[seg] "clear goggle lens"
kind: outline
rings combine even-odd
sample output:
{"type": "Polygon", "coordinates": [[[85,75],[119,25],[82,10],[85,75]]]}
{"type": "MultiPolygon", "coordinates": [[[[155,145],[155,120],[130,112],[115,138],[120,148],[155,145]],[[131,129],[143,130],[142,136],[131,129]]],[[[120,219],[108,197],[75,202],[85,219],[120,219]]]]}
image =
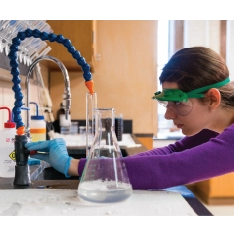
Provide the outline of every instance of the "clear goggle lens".
{"type": "Polygon", "coordinates": [[[171,101],[163,101],[157,100],[159,104],[160,104],[176,113],[177,115],[181,116],[185,116],[189,114],[192,110],[193,109],[193,105],[191,101],[189,99],[188,102],[171,101]]]}

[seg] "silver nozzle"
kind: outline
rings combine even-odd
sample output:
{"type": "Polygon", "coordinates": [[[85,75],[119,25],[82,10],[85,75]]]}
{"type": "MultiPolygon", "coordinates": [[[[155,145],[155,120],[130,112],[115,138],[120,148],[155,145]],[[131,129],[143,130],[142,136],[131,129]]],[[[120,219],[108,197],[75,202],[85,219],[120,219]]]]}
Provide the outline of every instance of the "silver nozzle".
{"type": "Polygon", "coordinates": [[[65,111],[65,118],[68,119],[69,111],[70,113],[71,104],[71,100],[70,91],[64,91],[63,97],[63,101],[62,104],[63,108],[65,111]]]}

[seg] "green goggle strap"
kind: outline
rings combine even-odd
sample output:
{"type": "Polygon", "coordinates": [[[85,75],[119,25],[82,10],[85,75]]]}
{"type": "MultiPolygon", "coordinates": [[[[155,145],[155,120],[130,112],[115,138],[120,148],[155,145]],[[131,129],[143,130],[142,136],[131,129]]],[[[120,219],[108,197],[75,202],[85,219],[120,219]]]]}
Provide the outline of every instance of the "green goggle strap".
{"type": "Polygon", "coordinates": [[[188,98],[203,98],[204,96],[204,92],[207,91],[212,88],[218,88],[223,86],[230,82],[230,80],[231,79],[227,78],[225,80],[214,84],[199,88],[192,91],[188,92],[187,93],[188,98]]]}
{"type": "Polygon", "coordinates": [[[188,100],[188,98],[203,98],[204,96],[204,92],[205,92],[212,88],[218,88],[223,86],[230,82],[230,80],[231,79],[227,78],[225,80],[220,82],[203,87],[202,87],[186,93],[178,89],[164,89],[162,93],[161,91],[156,92],[152,98],[153,99],[164,101],[174,101],[187,102],[188,100]]]}

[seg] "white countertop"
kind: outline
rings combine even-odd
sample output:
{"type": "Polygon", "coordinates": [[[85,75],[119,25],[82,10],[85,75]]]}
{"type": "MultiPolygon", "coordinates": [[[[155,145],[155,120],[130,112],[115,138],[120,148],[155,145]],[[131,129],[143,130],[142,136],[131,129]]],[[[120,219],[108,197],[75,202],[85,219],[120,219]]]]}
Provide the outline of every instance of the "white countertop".
{"type": "Polygon", "coordinates": [[[45,216],[110,216],[196,216],[196,214],[180,193],[177,192],[163,191],[133,190],[133,194],[126,200],[122,202],[110,204],[98,204],[85,202],[80,199],[77,194],[77,190],[59,189],[16,189],[14,190],[0,190],[0,216],[28,216],[32,215],[45,216]]]}
{"type": "MultiPolygon", "coordinates": [[[[81,146],[86,146],[86,135],[78,134],[73,135],[69,134],[66,135],[55,132],[54,134],[54,138],[62,138],[65,140],[66,144],[68,147],[81,146]]],[[[133,139],[130,134],[122,134],[122,140],[120,141],[118,141],[119,146],[131,148],[132,147],[140,147],[141,145],[142,144],[137,144],[133,139]]]]}

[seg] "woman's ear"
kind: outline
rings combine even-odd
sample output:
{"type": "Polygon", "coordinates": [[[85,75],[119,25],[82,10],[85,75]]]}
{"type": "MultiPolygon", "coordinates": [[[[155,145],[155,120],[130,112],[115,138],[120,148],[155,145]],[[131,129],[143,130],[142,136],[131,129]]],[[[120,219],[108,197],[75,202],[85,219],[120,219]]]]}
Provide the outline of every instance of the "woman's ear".
{"type": "Polygon", "coordinates": [[[218,108],[220,106],[221,100],[221,95],[218,89],[214,88],[210,88],[212,89],[208,90],[208,92],[206,92],[205,96],[208,101],[209,104],[211,108],[218,108]]]}

